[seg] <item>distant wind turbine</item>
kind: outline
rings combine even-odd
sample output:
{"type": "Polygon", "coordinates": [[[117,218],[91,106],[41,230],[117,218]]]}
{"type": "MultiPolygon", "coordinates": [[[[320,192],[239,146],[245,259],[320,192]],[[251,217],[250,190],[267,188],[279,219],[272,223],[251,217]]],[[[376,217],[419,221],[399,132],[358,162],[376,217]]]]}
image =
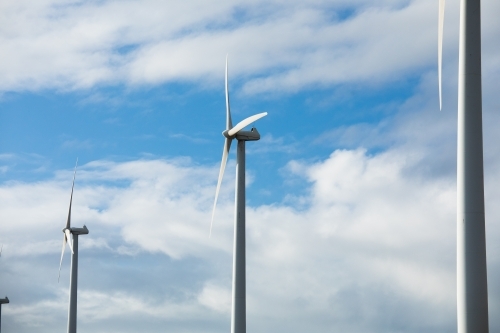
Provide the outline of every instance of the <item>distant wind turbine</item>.
{"type": "Polygon", "coordinates": [[[228,85],[228,62],[226,56],[225,84],[226,106],[226,130],[222,133],[225,138],[221,164],[216,191],[211,220],[210,235],[211,235],[216,205],[223,176],[232,140],[234,139],[238,140],[237,153],[236,178],[235,191],[235,220],[234,237],[233,260],[232,301],[231,329],[231,333],[246,333],[246,285],[245,230],[245,141],[255,141],[260,139],[260,135],[256,128],[253,128],[249,131],[243,131],[244,128],[259,119],[267,115],[266,112],[254,115],[243,120],[233,127],[231,118],[228,85]]]}
{"type": "MultiPolygon", "coordinates": [[[[3,298],[5,299],[0,299],[0,333],[1,333],[1,306],[2,304],[6,304],[10,302],[9,301],[8,297],[3,298]]],[[[0,257],[3,249],[3,243],[2,246],[0,248],[0,257]]]]}
{"type": "Polygon", "coordinates": [[[89,231],[85,225],[81,228],[71,228],[71,213],[73,193],[77,166],[75,166],[73,181],[70,199],[69,209],[67,221],[65,228],[62,230],[64,234],[63,239],[63,243],[60,263],[59,272],[59,277],[60,274],[63,257],[67,242],[72,252],[71,262],[70,285],[68,320],[67,333],[76,333],[77,329],[77,290],[78,268],[78,236],[88,234],[89,231]],[[71,239],[71,234],[73,235],[73,239],[71,239]]]}
{"type": "MultiPolygon", "coordinates": [[[[488,333],[489,329],[488,318],[488,304],[485,225],[483,158],[482,110],[481,64],[481,31],[480,0],[460,0],[459,72],[458,107],[457,156],[457,323],[458,333],[488,333]]],[[[438,45],[438,67],[440,104],[441,108],[441,78],[443,29],[445,0],[439,0],[438,45]]]]}
{"type": "Polygon", "coordinates": [[[10,302],[9,301],[8,297],[3,298],[5,299],[0,299],[0,333],[1,333],[1,306],[2,304],[6,304],[10,302]]]}

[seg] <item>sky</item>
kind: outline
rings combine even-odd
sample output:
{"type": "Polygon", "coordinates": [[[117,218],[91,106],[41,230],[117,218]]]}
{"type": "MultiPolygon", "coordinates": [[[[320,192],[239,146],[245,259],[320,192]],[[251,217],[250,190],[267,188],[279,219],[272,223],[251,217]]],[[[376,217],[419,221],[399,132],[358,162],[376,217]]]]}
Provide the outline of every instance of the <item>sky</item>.
{"type": "MultiPolygon", "coordinates": [[[[446,1],[443,57],[443,111],[439,111],[437,68],[437,33],[438,3],[434,0],[320,0],[214,1],[102,0],[7,0],[0,2],[0,236],[0,297],[8,296],[12,303],[2,306],[2,332],[66,332],[70,260],[70,251],[66,248],[58,283],[59,261],[75,163],[78,158],[71,226],[87,226],[90,233],[79,238],[78,331],[98,333],[229,332],[230,322],[235,164],[234,144],[225,173],[211,237],[208,232],[224,140],[225,118],[224,74],[226,54],[229,62],[229,83],[233,124],[260,111],[269,113],[254,124],[261,134],[261,140],[247,143],[247,331],[252,332],[294,333],[311,332],[456,332],[456,147],[459,1],[446,1]]],[[[500,279],[500,148],[498,84],[500,78],[499,1],[482,0],[482,65],[486,220],[490,331],[500,331],[500,279]]]]}

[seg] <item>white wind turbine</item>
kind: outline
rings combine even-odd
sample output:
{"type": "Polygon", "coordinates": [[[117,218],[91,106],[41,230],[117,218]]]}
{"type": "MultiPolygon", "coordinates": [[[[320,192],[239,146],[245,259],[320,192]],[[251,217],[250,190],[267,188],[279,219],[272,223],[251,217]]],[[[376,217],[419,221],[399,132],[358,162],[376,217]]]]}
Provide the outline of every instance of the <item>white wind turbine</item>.
{"type": "MultiPolygon", "coordinates": [[[[9,301],[8,297],[3,298],[5,299],[0,299],[0,333],[1,331],[1,306],[2,304],[6,304],[10,302],[9,301]]],[[[1,254],[3,249],[3,243],[2,246],[0,248],[0,256],[1,258],[1,254]]]]}
{"type": "Polygon", "coordinates": [[[2,304],[6,304],[10,302],[8,298],[8,297],[3,298],[5,299],[0,299],[0,333],[1,331],[1,308],[2,304]]]}
{"type": "Polygon", "coordinates": [[[73,181],[70,199],[69,209],[67,221],[65,228],[62,230],[64,234],[63,239],[63,243],[60,263],[59,272],[59,277],[60,275],[62,260],[67,242],[72,252],[71,263],[70,284],[69,303],[68,318],[67,333],[76,333],[77,329],[77,290],[78,268],[78,236],[88,234],[89,231],[85,225],[81,228],[71,228],[71,213],[72,201],[76,171],[76,164],[75,167],[73,181]],[[73,239],[71,239],[71,234],[73,235],[73,239]]]}
{"type": "MultiPolygon", "coordinates": [[[[7,296],[3,299],[0,299],[0,333],[1,333],[1,306],[2,304],[6,304],[10,302],[7,296]]],[[[0,257],[3,249],[3,243],[2,246],[0,248],[0,257]]]]}
{"type": "MultiPolygon", "coordinates": [[[[489,332],[485,228],[483,157],[482,111],[481,64],[481,33],[480,0],[460,0],[459,72],[458,109],[457,154],[457,327],[459,333],[485,333],[489,332]]],[[[439,90],[441,109],[441,84],[442,50],[445,0],[439,0],[438,62],[439,90]]]]}
{"type": "Polygon", "coordinates": [[[226,56],[225,83],[226,107],[226,130],[222,133],[225,138],[221,165],[218,180],[212,214],[210,233],[211,234],[215,211],[220,188],[232,140],[234,139],[238,140],[237,153],[236,175],[235,192],[235,218],[234,237],[233,260],[232,301],[231,328],[231,333],[246,333],[246,279],[245,246],[245,141],[255,141],[260,139],[260,135],[256,128],[253,128],[249,131],[243,131],[244,128],[259,119],[267,115],[267,112],[254,115],[243,120],[233,127],[231,118],[228,87],[228,62],[226,56]]]}

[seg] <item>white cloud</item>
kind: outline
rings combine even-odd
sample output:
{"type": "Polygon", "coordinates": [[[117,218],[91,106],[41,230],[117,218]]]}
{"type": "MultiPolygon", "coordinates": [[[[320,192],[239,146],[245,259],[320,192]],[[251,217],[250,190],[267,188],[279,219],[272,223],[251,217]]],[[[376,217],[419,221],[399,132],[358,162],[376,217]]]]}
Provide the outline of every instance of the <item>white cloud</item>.
{"type": "MultiPolygon", "coordinates": [[[[291,162],[288,170],[308,180],[310,187],[302,199],[307,204],[300,209],[280,203],[247,208],[247,281],[249,326],[264,332],[281,322],[287,323],[280,329],[290,332],[301,332],[304,325],[316,331],[323,331],[336,327],[356,332],[371,327],[374,332],[388,331],[388,315],[405,323],[408,331],[422,331],[421,315],[426,317],[426,326],[440,331],[452,325],[455,308],[454,266],[455,240],[455,192],[454,177],[447,175],[430,178],[422,176],[415,167],[427,157],[404,147],[369,155],[364,149],[334,151],[329,158],[315,163],[291,162]]],[[[129,313],[130,322],[150,321],[175,322],[192,332],[203,331],[191,318],[201,318],[214,329],[228,320],[231,267],[233,197],[231,179],[225,180],[212,239],[207,238],[217,168],[197,166],[188,160],[140,160],[123,163],[96,161],[81,167],[77,176],[73,215],[74,225],[87,224],[91,234],[81,238],[81,271],[83,284],[80,288],[82,315],[95,325],[115,323],[114,319],[129,313]],[[156,273],[154,261],[163,260],[165,253],[169,258],[164,267],[168,273],[156,273]],[[139,291],[128,288],[128,282],[141,285],[139,291]],[[120,282],[108,286],[102,278],[120,282]],[[125,262],[141,260],[129,268],[125,262]],[[92,266],[101,274],[88,274],[92,266]]],[[[64,318],[65,297],[47,284],[53,274],[33,275],[28,269],[30,261],[37,257],[38,272],[57,270],[60,247],[60,229],[66,213],[71,175],[70,170],[57,173],[55,179],[37,183],[11,183],[0,187],[0,219],[17,221],[6,225],[0,241],[4,242],[2,281],[7,281],[14,294],[28,282],[45,291],[44,299],[12,302],[5,315],[14,319],[19,327],[27,318],[49,329],[54,323],[46,317],[53,307],[56,316],[64,318]],[[11,281],[18,273],[27,275],[20,281],[11,281]]],[[[500,229],[489,228],[489,239],[497,240],[500,229]]],[[[488,187],[488,203],[498,195],[496,189],[488,187]]],[[[497,267],[499,257],[488,257],[491,267],[497,267]]],[[[498,216],[499,212],[489,204],[489,215],[498,216]]],[[[490,296],[494,305],[498,297],[495,292],[490,296]]]]}
{"type": "Polygon", "coordinates": [[[204,287],[202,291],[198,296],[198,302],[203,305],[210,309],[227,314],[231,312],[231,290],[226,287],[222,287],[211,283],[207,283],[204,287]]]}
{"type": "MultiPolygon", "coordinates": [[[[401,76],[430,69],[435,74],[437,11],[437,4],[432,0],[371,2],[364,1],[346,2],[311,1],[306,4],[296,1],[246,1],[235,3],[231,1],[192,1],[185,3],[156,1],[47,1],[34,3],[30,1],[3,1],[0,28],[1,53],[3,61],[0,67],[0,90],[5,91],[17,91],[47,89],[84,89],[96,86],[123,83],[130,85],[182,81],[211,82],[222,77],[224,56],[229,52],[231,61],[231,75],[245,78],[243,88],[247,93],[266,91],[294,91],[308,86],[327,85],[349,82],[373,85],[389,80],[399,80],[401,76]]],[[[485,3],[483,31],[485,55],[484,63],[489,72],[498,72],[498,54],[494,36],[498,35],[498,23],[493,19],[497,3],[485,3]]],[[[445,50],[445,77],[449,71],[447,66],[456,59],[456,37],[458,33],[458,4],[449,3],[447,8],[445,50]]]]}

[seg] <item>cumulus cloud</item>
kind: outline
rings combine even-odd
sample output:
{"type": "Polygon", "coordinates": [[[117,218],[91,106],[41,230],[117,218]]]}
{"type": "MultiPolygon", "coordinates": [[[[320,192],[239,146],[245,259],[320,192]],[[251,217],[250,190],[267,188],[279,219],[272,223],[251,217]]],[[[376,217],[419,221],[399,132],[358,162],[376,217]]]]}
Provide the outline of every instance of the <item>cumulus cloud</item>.
{"type": "MultiPolygon", "coordinates": [[[[421,155],[394,148],[372,155],[363,149],[336,150],[326,159],[313,163],[290,161],[286,171],[293,177],[303,177],[309,184],[301,200],[306,204],[300,208],[281,203],[247,207],[247,282],[249,329],[301,332],[307,327],[316,331],[325,331],[332,327],[356,332],[361,331],[385,332],[395,325],[403,325],[409,333],[423,330],[422,317],[426,317],[425,328],[437,332],[453,327],[455,306],[455,177],[445,176],[428,178],[415,171],[415,165],[422,161],[421,155]]],[[[177,324],[192,332],[215,329],[226,324],[229,317],[231,266],[233,198],[230,179],[225,179],[212,238],[207,237],[217,168],[198,166],[185,159],[175,160],[141,160],[122,163],[97,161],[82,166],[78,173],[74,199],[73,222],[75,226],[86,224],[91,234],[81,237],[81,264],[80,310],[87,323],[82,330],[101,325],[117,325],[113,318],[127,315],[130,322],[137,323],[146,320],[177,324]],[[125,263],[136,260],[143,263],[134,268],[125,263]],[[193,322],[194,317],[206,323],[193,322]]],[[[54,178],[35,183],[11,182],[0,187],[0,220],[16,220],[5,226],[0,240],[6,244],[2,258],[1,280],[7,282],[12,300],[20,288],[40,288],[45,296],[13,301],[4,311],[8,324],[21,333],[31,328],[24,322],[37,323],[41,332],[54,330],[58,318],[65,318],[66,287],[54,285],[62,236],[60,232],[66,214],[71,175],[70,170],[58,172],[54,178]],[[29,267],[35,261],[36,273],[29,267]],[[14,278],[23,273],[23,280],[14,278]]],[[[490,267],[498,267],[498,256],[489,257],[490,267]]],[[[499,228],[493,227],[488,237],[498,239],[499,228]]],[[[488,199],[498,196],[497,191],[489,187],[488,199]]],[[[67,280],[67,260],[64,265],[62,281],[67,280]]],[[[490,206],[490,216],[498,216],[496,209],[490,206]]],[[[160,326],[153,325],[149,331],[156,332],[160,326]]],[[[491,294],[492,302],[497,302],[497,294],[491,294]]]]}

